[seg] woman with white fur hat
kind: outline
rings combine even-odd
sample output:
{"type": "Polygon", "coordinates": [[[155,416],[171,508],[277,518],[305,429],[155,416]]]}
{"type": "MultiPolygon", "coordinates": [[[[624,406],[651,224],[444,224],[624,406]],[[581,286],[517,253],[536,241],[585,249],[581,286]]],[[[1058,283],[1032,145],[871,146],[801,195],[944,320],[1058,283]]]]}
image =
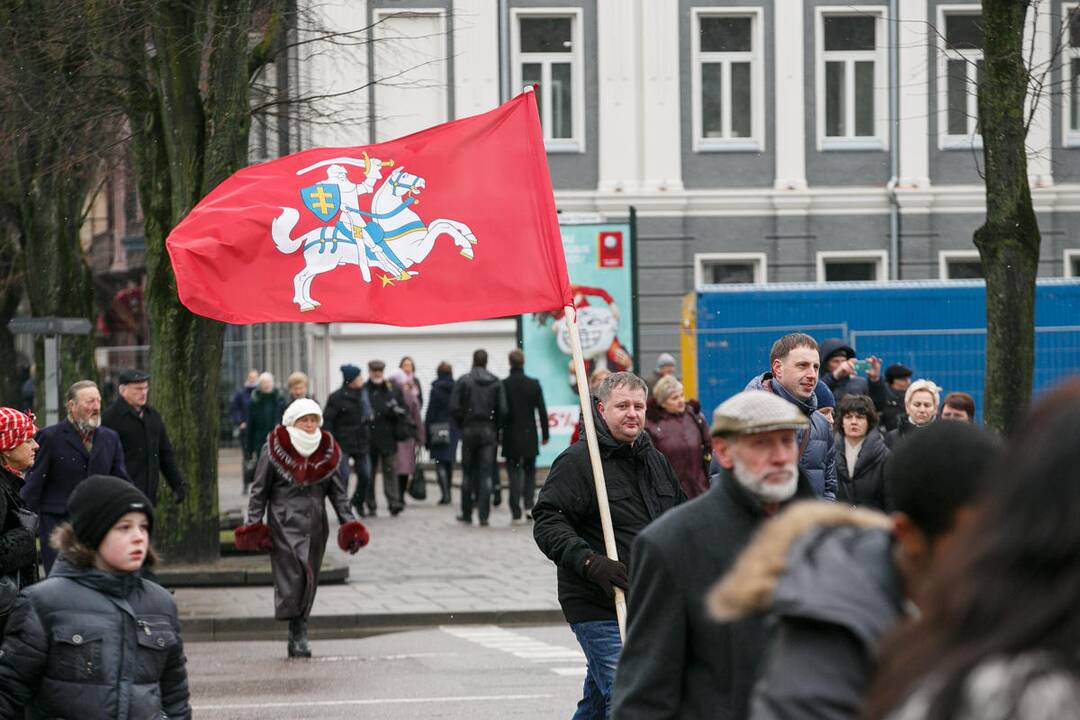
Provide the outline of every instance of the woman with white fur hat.
{"type": "Polygon", "coordinates": [[[235,532],[237,549],[269,551],[275,592],[275,618],[289,621],[288,657],[311,657],[307,636],[307,621],[313,604],[329,530],[325,501],[330,500],[341,524],[337,541],[342,550],[354,553],[367,544],[368,534],[363,525],[355,519],[344,484],[339,476],[341,449],[332,436],[322,429],[322,410],[314,400],[302,398],[291,403],[283,414],[282,423],[271,432],[257,465],[250,495],[246,524],[235,532]],[[268,514],[268,523],[263,523],[264,513],[268,514]]]}

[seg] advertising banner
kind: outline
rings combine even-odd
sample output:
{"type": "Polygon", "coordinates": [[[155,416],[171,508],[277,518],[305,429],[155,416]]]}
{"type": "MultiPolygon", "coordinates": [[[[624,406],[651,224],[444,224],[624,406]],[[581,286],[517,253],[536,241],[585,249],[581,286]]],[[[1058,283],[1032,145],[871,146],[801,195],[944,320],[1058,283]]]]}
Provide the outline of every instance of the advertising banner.
{"type": "MultiPolygon", "coordinates": [[[[612,371],[634,370],[633,330],[635,321],[632,291],[633,265],[630,224],[612,224],[562,225],[560,229],[575,305],[578,309],[578,322],[587,374],[598,368],[606,368],[612,371]]],[[[551,441],[540,450],[537,465],[545,468],[568,446],[579,419],[580,409],[572,367],[570,343],[563,312],[522,315],[522,345],[526,360],[526,373],[540,380],[547,408],[551,441]]]]}

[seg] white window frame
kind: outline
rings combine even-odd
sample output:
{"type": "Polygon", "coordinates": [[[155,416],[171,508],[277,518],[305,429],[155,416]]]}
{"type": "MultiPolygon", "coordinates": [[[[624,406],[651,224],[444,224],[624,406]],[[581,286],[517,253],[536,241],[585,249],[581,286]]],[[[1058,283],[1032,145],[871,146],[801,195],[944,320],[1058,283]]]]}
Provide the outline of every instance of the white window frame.
{"type": "Polygon", "coordinates": [[[709,262],[719,262],[731,264],[753,265],[754,284],[767,284],[767,254],[760,252],[733,253],[719,252],[711,253],[695,253],[694,258],[694,285],[696,289],[712,283],[705,282],[706,273],[705,268],[709,262]]]}
{"type": "Polygon", "coordinates": [[[1080,59],[1080,47],[1072,47],[1069,43],[1069,36],[1068,19],[1070,13],[1080,7],[1080,2],[1062,3],[1061,10],[1062,30],[1062,54],[1061,65],[1063,93],[1062,98],[1062,128],[1063,146],[1068,147],[1080,147],[1080,130],[1071,130],[1071,97],[1073,89],[1073,83],[1070,68],[1072,59],[1080,59]]]}
{"type": "Polygon", "coordinates": [[[1073,278],[1080,277],[1080,275],[1073,274],[1072,269],[1072,262],[1075,260],[1080,259],[1080,249],[1066,249],[1064,252],[1064,258],[1063,275],[1067,278],[1073,278]]]}
{"type": "MultiPolygon", "coordinates": [[[[765,150],[765,98],[766,92],[764,62],[764,15],[761,7],[740,6],[736,7],[691,7],[691,93],[693,140],[693,151],[698,152],[759,152],[765,150]],[[702,83],[701,72],[703,62],[724,62],[725,91],[730,91],[730,62],[751,62],[751,138],[704,138],[703,133],[701,91],[702,83]],[[700,22],[702,17],[750,17],[752,48],[750,53],[703,53],[700,48],[700,22]]],[[[730,128],[731,101],[723,104],[723,112],[728,116],[721,121],[724,127],[730,128]]]]}
{"type": "Polygon", "coordinates": [[[848,262],[855,263],[863,263],[870,261],[876,261],[876,278],[870,282],[882,282],[888,279],[888,250],[864,250],[862,251],[817,251],[816,256],[816,282],[826,284],[826,265],[831,262],[836,263],[848,262]]]}
{"type": "Polygon", "coordinates": [[[586,152],[585,133],[585,105],[586,101],[584,77],[583,12],[581,8],[565,7],[544,7],[540,8],[515,8],[511,10],[511,51],[512,87],[524,87],[521,65],[526,62],[536,62],[542,64],[540,90],[540,96],[545,147],[548,153],[582,153],[586,152]],[[522,53],[520,46],[520,21],[524,18],[571,18],[571,53],[522,53]],[[552,108],[550,78],[550,66],[552,62],[571,62],[572,98],[573,106],[571,116],[572,138],[550,138],[552,108]]]}
{"type": "Polygon", "coordinates": [[[817,151],[836,150],[888,150],[888,71],[886,9],[882,6],[852,6],[824,6],[815,8],[815,50],[817,145],[817,151]],[[826,63],[830,61],[844,61],[846,65],[845,78],[845,125],[850,133],[854,133],[855,119],[854,80],[854,61],[874,61],[874,136],[856,136],[852,134],[841,137],[826,137],[826,63]],[[825,51],[824,21],[828,17],[854,17],[871,16],[875,18],[875,49],[871,51],[825,51]]]}
{"type": "Polygon", "coordinates": [[[966,150],[982,148],[982,136],[973,131],[978,118],[977,93],[968,93],[968,121],[972,131],[962,135],[949,135],[948,130],[948,93],[947,60],[963,60],[969,62],[967,70],[969,81],[974,69],[973,64],[984,58],[984,50],[955,50],[947,49],[945,36],[946,28],[946,17],[953,15],[982,15],[980,2],[975,4],[951,4],[938,6],[936,35],[937,47],[938,150],[966,150]]]}
{"type": "Polygon", "coordinates": [[[980,257],[978,249],[972,249],[968,250],[945,250],[939,251],[939,279],[946,280],[955,279],[949,277],[949,262],[952,260],[979,260],[980,257]]]}

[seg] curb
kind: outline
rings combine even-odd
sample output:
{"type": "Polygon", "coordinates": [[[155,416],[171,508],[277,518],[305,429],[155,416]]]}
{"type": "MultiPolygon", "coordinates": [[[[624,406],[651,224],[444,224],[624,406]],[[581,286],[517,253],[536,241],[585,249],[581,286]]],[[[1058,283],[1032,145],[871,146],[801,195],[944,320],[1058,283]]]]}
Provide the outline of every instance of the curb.
{"type": "MultiPolygon", "coordinates": [[[[167,588],[200,587],[273,586],[273,577],[268,566],[264,569],[221,569],[205,570],[171,569],[166,566],[156,571],[158,583],[167,588]]],[[[345,583],[349,576],[349,565],[328,563],[320,571],[319,585],[345,583]]]]}
{"type": "MultiPolygon", "coordinates": [[[[445,612],[323,615],[313,615],[309,620],[309,635],[313,640],[354,639],[445,625],[533,625],[565,622],[562,611],[556,608],[528,610],[497,610],[445,612]]],[[[214,618],[180,617],[184,641],[225,641],[285,640],[287,636],[287,623],[270,617],[228,617],[214,618]]]]}

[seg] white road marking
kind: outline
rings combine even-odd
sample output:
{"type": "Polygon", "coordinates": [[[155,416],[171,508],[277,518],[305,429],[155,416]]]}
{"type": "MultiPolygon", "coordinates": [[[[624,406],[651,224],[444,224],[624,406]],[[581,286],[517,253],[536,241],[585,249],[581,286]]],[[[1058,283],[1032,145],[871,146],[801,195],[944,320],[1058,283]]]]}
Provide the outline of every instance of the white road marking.
{"type": "Polygon", "coordinates": [[[547,643],[495,626],[442,626],[441,630],[451,635],[480,645],[486,648],[508,653],[534,663],[568,663],[576,660],[581,662],[580,666],[572,668],[565,667],[549,668],[553,673],[563,676],[584,676],[586,669],[584,654],[579,649],[560,646],[547,643]]]}
{"type": "Polygon", "coordinates": [[[305,662],[309,663],[328,662],[373,662],[418,659],[441,657],[455,657],[459,653],[451,652],[433,652],[429,653],[420,653],[374,656],[319,656],[307,659],[305,662]]]}
{"type": "Polygon", "coordinates": [[[524,694],[522,695],[461,696],[417,698],[393,698],[331,701],[283,702],[241,704],[203,705],[192,705],[192,711],[208,711],[254,709],[294,708],[384,705],[466,702],[496,702],[554,698],[552,694],[524,694]]]}

